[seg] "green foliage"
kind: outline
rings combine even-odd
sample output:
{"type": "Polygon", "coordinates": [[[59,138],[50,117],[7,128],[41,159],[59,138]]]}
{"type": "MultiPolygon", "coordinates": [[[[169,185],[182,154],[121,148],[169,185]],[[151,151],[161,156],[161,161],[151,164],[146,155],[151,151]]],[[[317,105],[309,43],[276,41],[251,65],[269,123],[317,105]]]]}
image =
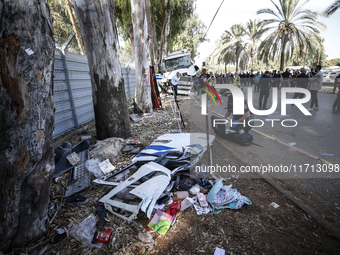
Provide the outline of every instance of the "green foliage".
{"type": "Polygon", "coordinates": [[[337,58],[329,60],[330,64],[330,66],[340,66],[340,58],[337,58]]]}
{"type": "Polygon", "coordinates": [[[208,40],[203,38],[206,30],[207,29],[204,23],[199,19],[198,15],[194,13],[195,14],[192,14],[190,18],[186,20],[185,25],[185,29],[178,35],[176,37],[173,43],[174,44],[172,50],[173,51],[184,49],[187,49],[190,53],[192,59],[198,56],[197,48],[200,43],[201,43],[208,40]]]}
{"type": "MultiPolygon", "coordinates": [[[[164,0],[151,0],[150,12],[155,22],[156,35],[157,41],[160,42],[164,19],[165,17],[165,10],[167,10],[167,14],[170,15],[169,34],[168,38],[168,42],[169,48],[172,48],[176,41],[176,37],[185,29],[187,19],[190,18],[194,10],[194,4],[195,0],[168,0],[167,6],[164,6],[164,0]]],[[[116,0],[115,4],[117,24],[119,29],[120,36],[121,34],[124,40],[128,40],[132,31],[131,9],[131,5],[130,0],[116,0]]]]}
{"type": "Polygon", "coordinates": [[[278,0],[279,4],[277,4],[272,0],[271,1],[274,6],[274,10],[268,8],[259,10],[256,14],[269,14],[273,18],[264,20],[262,22],[264,26],[262,33],[267,33],[269,34],[260,45],[259,50],[259,58],[268,63],[270,59],[274,59],[279,53],[281,57],[280,71],[284,69],[285,59],[291,58],[295,48],[298,55],[298,57],[303,57],[305,47],[310,51],[314,51],[316,46],[319,45],[319,29],[326,28],[323,24],[317,21],[318,14],[302,8],[307,1],[291,0],[278,0]]]}
{"type": "MultiPolygon", "coordinates": [[[[56,46],[59,47],[66,41],[68,37],[73,31],[73,29],[71,21],[66,5],[65,0],[48,0],[53,20],[54,39],[55,39],[56,46]]],[[[78,46],[77,40],[74,38],[71,42],[67,50],[76,53],[80,54],[80,50],[78,46]]],[[[73,4],[70,0],[72,7],[73,9],[73,4]]],[[[79,29],[79,24],[77,24],[77,25],[79,29]]],[[[75,11],[74,14],[75,16],[75,11]]]]}

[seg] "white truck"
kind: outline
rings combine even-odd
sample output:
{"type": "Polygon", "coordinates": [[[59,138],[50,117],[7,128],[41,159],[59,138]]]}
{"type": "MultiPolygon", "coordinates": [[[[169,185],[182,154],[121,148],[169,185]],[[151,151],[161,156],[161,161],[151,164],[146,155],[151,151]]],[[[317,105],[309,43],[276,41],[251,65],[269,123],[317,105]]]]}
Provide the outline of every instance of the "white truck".
{"type": "MultiPolygon", "coordinates": [[[[163,57],[161,65],[162,73],[160,74],[156,74],[157,82],[160,87],[162,92],[169,91],[167,92],[172,92],[170,85],[170,82],[173,76],[178,72],[180,72],[182,76],[196,76],[196,72],[198,69],[198,67],[194,65],[194,61],[191,59],[190,54],[186,49],[182,49],[184,50],[177,51],[169,54],[163,57]]],[[[191,83],[187,82],[182,77],[178,84],[178,94],[189,95],[191,87],[191,83]]]]}

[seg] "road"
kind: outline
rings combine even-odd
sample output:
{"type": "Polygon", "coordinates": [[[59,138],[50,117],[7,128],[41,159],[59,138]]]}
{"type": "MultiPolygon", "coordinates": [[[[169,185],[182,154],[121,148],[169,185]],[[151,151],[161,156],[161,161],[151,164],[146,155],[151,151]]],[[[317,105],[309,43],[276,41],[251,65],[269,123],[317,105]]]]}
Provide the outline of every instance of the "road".
{"type": "MultiPolygon", "coordinates": [[[[281,188],[297,202],[307,206],[308,210],[318,216],[331,226],[340,231],[340,173],[330,173],[327,162],[333,163],[333,167],[340,163],[340,115],[332,114],[332,105],[336,95],[323,93],[318,93],[319,109],[312,112],[312,116],[306,116],[296,107],[287,106],[287,115],[281,116],[280,98],[276,111],[269,116],[253,116],[253,119],[263,119],[263,127],[253,128],[250,132],[254,138],[253,142],[260,146],[252,145],[247,147],[243,147],[221,138],[217,137],[213,145],[213,165],[231,165],[236,164],[238,168],[242,166],[256,166],[260,167],[267,166],[291,166],[297,170],[286,173],[264,174],[263,177],[271,179],[277,187],[281,188]],[[279,123],[284,119],[295,119],[298,123],[296,127],[284,127],[279,123]],[[296,143],[295,148],[300,149],[299,152],[279,142],[287,143],[296,143]],[[227,151],[232,158],[227,159],[223,157],[223,151],[227,151]],[[280,119],[274,122],[274,127],[265,119],[280,119]],[[325,172],[317,173],[317,167],[324,167],[325,172]],[[322,156],[318,153],[334,154],[334,156],[322,156]]],[[[194,100],[190,100],[190,121],[192,126],[201,131],[205,131],[205,116],[202,116],[200,107],[194,100]]],[[[223,106],[214,104],[213,100],[208,100],[209,120],[211,115],[224,115],[226,111],[227,96],[222,96],[223,106]]],[[[254,108],[257,108],[259,93],[253,93],[254,108]]],[[[241,178],[253,178],[254,174],[246,175],[239,173],[241,178]]],[[[271,94],[266,108],[271,108],[271,94]]],[[[183,101],[181,107],[187,109],[187,102],[183,101]]],[[[248,89],[243,89],[246,98],[248,89]]],[[[309,101],[304,106],[309,109],[309,101]]],[[[282,92],[278,91],[278,99],[282,92]]]]}

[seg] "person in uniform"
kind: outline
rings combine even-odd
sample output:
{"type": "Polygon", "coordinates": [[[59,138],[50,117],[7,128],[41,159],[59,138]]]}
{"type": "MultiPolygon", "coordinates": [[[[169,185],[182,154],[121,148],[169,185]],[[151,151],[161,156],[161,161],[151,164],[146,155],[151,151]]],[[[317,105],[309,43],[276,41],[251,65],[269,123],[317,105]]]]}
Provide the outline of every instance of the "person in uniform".
{"type": "Polygon", "coordinates": [[[177,72],[172,78],[171,83],[173,87],[173,89],[174,99],[177,100],[177,86],[180,79],[181,74],[179,73],[181,72],[177,72]]]}
{"type": "MultiPolygon", "coordinates": [[[[248,133],[251,128],[249,125],[248,121],[252,120],[251,119],[250,112],[246,100],[244,100],[244,115],[234,115],[233,113],[233,126],[230,128],[232,129],[239,133],[248,133]],[[242,123],[245,122],[244,124],[242,123]]],[[[227,111],[225,115],[225,118],[228,118],[233,112],[233,96],[232,94],[228,96],[228,100],[227,111]]]]}
{"type": "Polygon", "coordinates": [[[268,75],[269,75],[269,71],[265,71],[265,73],[260,79],[259,85],[260,89],[259,106],[259,110],[266,110],[266,106],[267,102],[269,96],[271,79],[268,75]]]}
{"type": "Polygon", "coordinates": [[[335,114],[340,114],[340,73],[335,79],[335,87],[336,85],[339,89],[338,94],[337,92],[337,97],[333,104],[333,107],[332,112],[335,114]]]}

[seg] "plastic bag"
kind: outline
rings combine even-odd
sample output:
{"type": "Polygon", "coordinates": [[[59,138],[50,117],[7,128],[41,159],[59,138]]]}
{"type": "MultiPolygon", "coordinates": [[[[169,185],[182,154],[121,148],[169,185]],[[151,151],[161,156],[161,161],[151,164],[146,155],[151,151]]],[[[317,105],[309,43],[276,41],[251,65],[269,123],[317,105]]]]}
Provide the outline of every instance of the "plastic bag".
{"type": "Polygon", "coordinates": [[[95,218],[93,214],[89,216],[80,223],[74,223],[69,233],[72,236],[77,240],[83,244],[89,247],[92,247],[101,248],[102,244],[103,243],[93,244],[92,242],[94,235],[96,231],[95,226],[96,222],[95,218]]]}
{"type": "Polygon", "coordinates": [[[199,184],[195,184],[189,191],[192,195],[198,195],[196,194],[200,192],[200,188],[199,184]]]}
{"type": "Polygon", "coordinates": [[[103,173],[99,167],[98,164],[102,162],[97,158],[93,158],[91,159],[86,161],[85,164],[86,169],[93,174],[96,178],[100,178],[103,174],[103,173]]]}
{"type": "Polygon", "coordinates": [[[156,210],[158,211],[156,212],[148,225],[151,229],[160,234],[165,235],[169,229],[174,219],[174,217],[160,210],[156,210]]]}

